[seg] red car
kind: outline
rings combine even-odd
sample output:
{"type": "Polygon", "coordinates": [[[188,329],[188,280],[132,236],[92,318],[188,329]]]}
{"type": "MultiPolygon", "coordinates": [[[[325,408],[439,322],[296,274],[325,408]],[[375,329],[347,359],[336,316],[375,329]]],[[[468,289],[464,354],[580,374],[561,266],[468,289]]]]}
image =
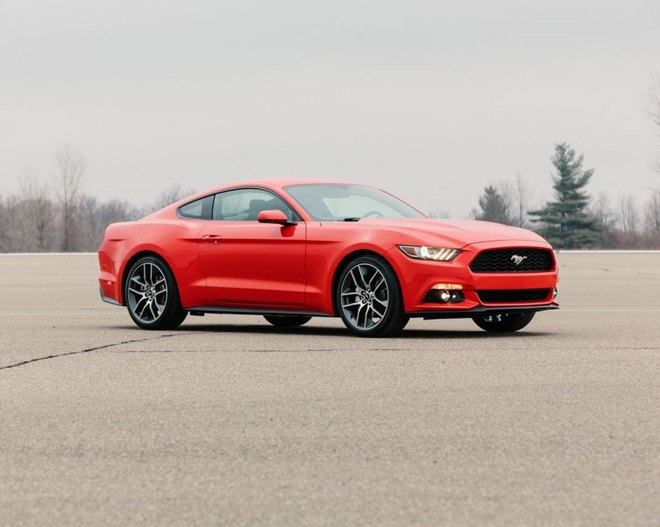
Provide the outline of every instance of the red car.
{"type": "Polygon", "coordinates": [[[109,225],[99,252],[101,297],[107,302],[126,306],[133,321],[142,329],[176,329],[188,315],[203,315],[207,313],[260,314],[275,326],[300,326],[315,316],[339,316],[351,332],[360,336],[391,336],[400,332],[411,317],[435,318],[472,318],[479,327],[492,332],[513,332],[526,326],[538,311],[556,309],[557,266],[552,248],[543,238],[527,230],[479,221],[434,220],[387,192],[361,184],[309,181],[260,181],[207,190],[165,208],[140,220],[109,225]]]}

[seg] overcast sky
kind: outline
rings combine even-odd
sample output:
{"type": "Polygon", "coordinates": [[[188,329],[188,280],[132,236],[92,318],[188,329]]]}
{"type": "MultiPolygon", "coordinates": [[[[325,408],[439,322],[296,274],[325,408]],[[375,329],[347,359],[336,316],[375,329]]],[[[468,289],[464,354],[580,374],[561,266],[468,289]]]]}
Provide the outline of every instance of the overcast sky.
{"type": "Polygon", "coordinates": [[[660,150],[660,142],[643,110],[643,99],[654,77],[660,75],[660,4],[659,0],[483,1],[361,0],[333,1],[298,0],[236,1],[0,0],[0,192],[13,189],[20,167],[34,166],[46,180],[51,174],[55,147],[68,142],[82,151],[89,164],[87,191],[101,198],[117,197],[141,204],[175,182],[197,190],[239,180],[276,177],[340,178],[377,184],[406,198],[423,209],[465,216],[475,205],[484,185],[523,176],[535,204],[550,193],[551,156],[555,142],[568,141],[585,156],[586,166],[595,168],[591,191],[606,191],[615,199],[628,191],[641,199],[652,185],[660,186],[660,177],[652,171],[660,150]]]}

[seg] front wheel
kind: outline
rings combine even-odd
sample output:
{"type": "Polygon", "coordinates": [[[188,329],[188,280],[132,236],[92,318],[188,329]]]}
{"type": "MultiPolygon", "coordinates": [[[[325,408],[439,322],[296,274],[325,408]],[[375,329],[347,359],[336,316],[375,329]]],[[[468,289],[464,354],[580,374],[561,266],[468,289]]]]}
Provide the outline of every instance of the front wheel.
{"type": "Polygon", "coordinates": [[[474,316],[473,320],[479,327],[489,332],[497,332],[501,333],[518,331],[528,325],[534,317],[535,312],[503,312],[502,313],[474,316]]]}
{"type": "Polygon", "coordinates": [[[124,295],[126,305],[129,313],[135,324],[144,329],[155,330],[171,330],[177,328],[187,316],[187,312],[181,306],[177,285],[173,274],[165,262],[160,258],[153,256],[146,256],[137,260],[130,268],[126,281],[124,295]]]}
{"type": "Polygon", "coordinates": [[[310,321],[312,317],[307,316],[287,315],[264,315],[264,317],[268,322],[274,326],[279,327],[297,327],[301,326],[310,321]]]}
{"type": "Polygon", "coordinates": [[[337,288],[335,292],[336,307],[345,325],[353,334],[364,337],[389,337],[400,333],[407,323],[409,319],[404,310],[402,294],[396,275],[389,265],[380,258],[374,256],[366,255],[355,258],[344,268],[339,277],[337,288]]]}

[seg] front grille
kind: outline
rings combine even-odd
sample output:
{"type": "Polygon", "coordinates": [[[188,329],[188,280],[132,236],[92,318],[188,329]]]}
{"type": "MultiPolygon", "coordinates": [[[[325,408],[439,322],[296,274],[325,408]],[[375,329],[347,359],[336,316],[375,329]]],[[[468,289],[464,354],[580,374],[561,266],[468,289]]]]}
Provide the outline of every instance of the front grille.
{"type": "Polygon", "coordinates": [[[509,290],[477,290],[476,292],[482,302],[487,303],[506,303],[529,302],[537,302],[546,300],[550,294],[551,290],[546,288],[542,289],[531,289],[509,290]]]}
{"type": "Polygon", "coordinates": [[[471,271],[475,273],[515,273],[552,271],[554,264],[553,257],[551,251],[544,249],[521,248],[519,249],[496,249],[483,251],[477,255],[470,265],[471,271]]]}

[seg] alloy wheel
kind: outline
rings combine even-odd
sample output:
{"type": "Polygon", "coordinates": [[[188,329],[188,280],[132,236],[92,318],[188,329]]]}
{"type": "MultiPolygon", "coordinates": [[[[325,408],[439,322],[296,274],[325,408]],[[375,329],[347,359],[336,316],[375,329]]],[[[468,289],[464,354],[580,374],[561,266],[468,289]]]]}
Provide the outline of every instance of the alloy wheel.
{"type": "Polygon", "coordinates": [[[371,330],[381,324],[387,313],[390,300],[390,291],[385,276],[377,267],[369,263],[356,263],[345,275],[340,288],[341,308],[345,318],[352,326],[359,330],[371,330]]]}
{"type": "Polygon", "coordinates": [[[151,261],[146,261],[135,267],[129,278],[127,287],[128,305],[131,312],[138,321],[147,324],[152,324],[158,320],[164,312],[167,304],[168,292],[167,282],[164,271],[159,265],[151,261]]]}

